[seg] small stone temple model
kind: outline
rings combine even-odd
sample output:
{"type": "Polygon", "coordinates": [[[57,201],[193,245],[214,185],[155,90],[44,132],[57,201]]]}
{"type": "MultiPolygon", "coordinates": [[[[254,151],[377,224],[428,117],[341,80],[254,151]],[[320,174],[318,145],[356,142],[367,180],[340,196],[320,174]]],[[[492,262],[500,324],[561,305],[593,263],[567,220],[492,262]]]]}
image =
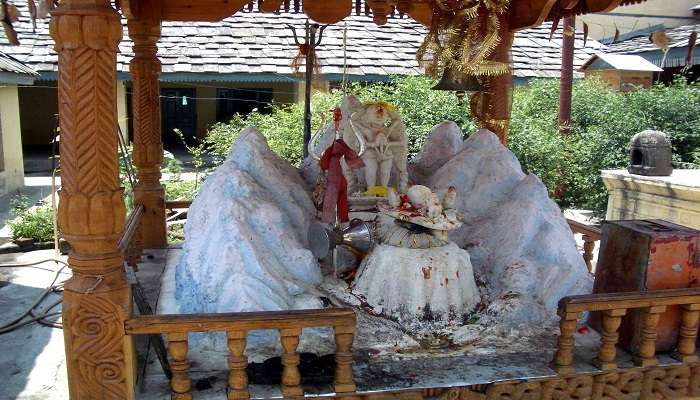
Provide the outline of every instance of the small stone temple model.
{"type": "Polygon", "coordinates": [[[375,312],[396,320],[409,330],[436,330],[454,323],[461,323],[481,299],[476,285],[469,254],[447,239],[447,232],[462,226],[454,207],[456,192],[455,187],[450,187],[441,199],[427,187],[415,184],[404,194],[400,195],[390,188],[388,194],[389,206],[381,205],[377,225],[379,243],[362,262],[351,292],[365,301],[375,312]]]}
{"type": "Polygon", "coordinates": [[[349,121],[349,127],[344,134],[345,141],[359,153],[362,145],[360,141],[364,141],[365,151],[361,156],[365,166],[364,174],[367,194],[384,195],[389,184],[392,168],[396,166],[398,179],[396,185],[401,192],[405,192],[408,180],[407,165],[407,143],[405,126],[401,118],[392,106],[384,102],[380,101],[365,104],[361,109],[353,114],[349,121]]]}
{"type": "Polygon", "coordinates": [[[633,136],[630,146],[630,165],[628,168],[629,173],[633,174],[649,176],[670,176],[673,170],[672,163],[672,151],[670,142],[663,132],[651,130],[645,130],[633,136]]]}

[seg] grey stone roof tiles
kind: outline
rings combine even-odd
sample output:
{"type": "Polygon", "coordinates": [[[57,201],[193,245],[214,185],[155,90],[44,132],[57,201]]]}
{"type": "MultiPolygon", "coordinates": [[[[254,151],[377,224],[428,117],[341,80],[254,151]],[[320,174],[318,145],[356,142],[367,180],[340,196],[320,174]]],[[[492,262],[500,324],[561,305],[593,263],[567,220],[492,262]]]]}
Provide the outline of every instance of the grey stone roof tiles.
{"type": "MultiPolygon", "coordinates": [[[[293,25],[302,33],[304,20],[299,14],[263,14],[255,12],[237,14],[217,23],[164,22],[158,51],[164,73],[222,73],[279,74],[287,76],[293,74],[289,64],[298,51],[294,45],[291,31],[286,26],[287,22],[293,25]]],[[[346,18],[348,35],[347,44],[348,74],[360,75],[354,79],[361,79],[361,75],[414,75],[422,72],[415,59],[415,54],[427,31],[425,27],[407,18],[393,18],[384,26],[376,26],[368,16],[352,16],[346,18]]],[[[550,23],[516,33],[513,48],[514,76],[524,78],[539,76],[555,77],[559,76],[561,36],[558,32],[549,41],[550,23]]],[[[0,38],[0,50],[7,52],[41,72],[55,72],[57,68],[56,56],[48,30],[48,21],[37,21],[37,30],[33,32],[26,8],[19,1],[18,5],[23,15],[15,26],[21,42],[20,46],[10,47],[4,38],[0,38]]],[[[342,74],[343,58],[343,22],[326,28],[318,54],[324,74],[342,74]]],[[[604,47],[599,43],[590,39],[584,49],[581,32],[577,34],[574,68],[578,69],[590,56],[604,47]]],[[[128,73],[128,61],[133,55],[125,26],[124,39],[119,46],[120,53],[117,58],[117,71],[128,73]]]]}

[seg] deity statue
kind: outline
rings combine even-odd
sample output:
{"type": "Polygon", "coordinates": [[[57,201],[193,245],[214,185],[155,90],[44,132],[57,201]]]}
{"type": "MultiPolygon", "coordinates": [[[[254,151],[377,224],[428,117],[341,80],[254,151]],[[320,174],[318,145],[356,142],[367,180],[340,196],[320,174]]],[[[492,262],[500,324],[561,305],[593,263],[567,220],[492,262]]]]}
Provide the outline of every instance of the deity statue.
{"type": "Polygon", "coordinates": [[[406,128],[400,116],[391,105],[381,101],[364,104],[361,109],[352,114],[349,123],[349,129],[345,130],[343,138],[347,144],[359,152],[363,141],[365,151],[361,155],[364,165],[366,188],[370,192],[377,187],[384,188],[388,187],[393,165],[398,171],[398,192],[405,192],[408,183],[407,164],[408,151],[407,147],[406,128]]]}

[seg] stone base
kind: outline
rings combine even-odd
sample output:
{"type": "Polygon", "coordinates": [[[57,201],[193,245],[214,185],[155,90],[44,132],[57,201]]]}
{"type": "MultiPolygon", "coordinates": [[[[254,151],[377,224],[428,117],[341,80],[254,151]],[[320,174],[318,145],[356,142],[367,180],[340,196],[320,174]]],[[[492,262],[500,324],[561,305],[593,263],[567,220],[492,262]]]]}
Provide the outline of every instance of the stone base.
{"type": "Polygon", "coordinates": [[[661,219],[691,228],[700,229],[700,170],[674,170],[671,176],[644,176],[631,174],[625,170],[603,170],[601,175],[609,194],[606,219],[611,220],[634,219],[661,219]]]}
{"type": "Polygon", "coordinates": [[[411,249],[380,244],[363,260],[352,288],[352,292],[366,302],[376,314],[381,314],[398,321],[408,330],[438,329],[449,324],[461,323],[466,315],[472,311],[480,299],[468,253],[453,243],[444,246],[425,249],[411,249]]]}

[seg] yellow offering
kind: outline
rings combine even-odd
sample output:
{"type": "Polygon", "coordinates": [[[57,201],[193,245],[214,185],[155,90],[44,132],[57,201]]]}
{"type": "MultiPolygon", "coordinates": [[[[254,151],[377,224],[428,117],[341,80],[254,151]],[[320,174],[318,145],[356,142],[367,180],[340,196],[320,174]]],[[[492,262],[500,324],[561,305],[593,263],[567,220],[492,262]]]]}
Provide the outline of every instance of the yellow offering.
{"type": "Polygon", "coordinates": [[[388,189],[386,186],[371,186],[373,187],[369,187],[365,194],[368,196],[382,197],[386,197],[388,189]]]}

